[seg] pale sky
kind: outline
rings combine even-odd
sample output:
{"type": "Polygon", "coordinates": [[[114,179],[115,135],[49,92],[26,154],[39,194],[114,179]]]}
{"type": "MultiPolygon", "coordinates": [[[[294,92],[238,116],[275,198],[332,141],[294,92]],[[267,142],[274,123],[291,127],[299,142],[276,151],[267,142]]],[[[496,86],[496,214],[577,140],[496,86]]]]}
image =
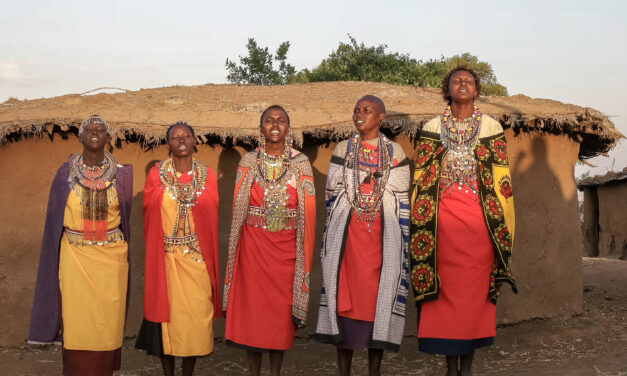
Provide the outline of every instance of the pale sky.
{"type": "MultiPolygon", "coordinates": [[[[11,97],[30,99],[85,92],[98,87],[109,86],[133,90],[174,85],[195,85],[226,82],[225,58],[235,59],[246,54],[247,37],[254,37],[259,44],[274,51],[282,41],[291,41],[288,61],[298,69],[313,68],[351,35],[367,45],[387,44],[390,51],[404,53],[423,60],[468,52],[491,64],[500,82],[508,88],[510,95],[522,94],[595,108],[610,116],[619,130],[627,136],[627,110],[623,91],[627,86],[627,21],[627,2],[616,0],[439,1],[406,0],[402,1],[252,1],[244,0],[215,3],[208,1],[66,1],[0,0],[0,103],[11,97]]],[[[627,139],[610,154],[610,158],[599,157],[589,161],[598,165],[591,174],[604,174],[613,165],[615,171],[627,166],[627,139]]],[[[578,166],[576,176],[590,169],[578,166]]]]}

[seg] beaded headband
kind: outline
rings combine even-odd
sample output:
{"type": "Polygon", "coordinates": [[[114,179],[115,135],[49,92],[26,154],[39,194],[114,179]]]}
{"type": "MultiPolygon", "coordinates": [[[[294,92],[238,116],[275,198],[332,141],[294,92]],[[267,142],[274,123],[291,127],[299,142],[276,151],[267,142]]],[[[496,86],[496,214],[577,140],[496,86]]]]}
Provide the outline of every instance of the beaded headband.
{"type": "Polygon", "coordinates": [[[81,125],[79,129],[79,134],[80,136],[83,132],[86,126],[90,124],[96,124],[103,125],[108,133],[109,132],[109,128],[107,123],[98,115],[92,115],[84,121],[81,125]]]}

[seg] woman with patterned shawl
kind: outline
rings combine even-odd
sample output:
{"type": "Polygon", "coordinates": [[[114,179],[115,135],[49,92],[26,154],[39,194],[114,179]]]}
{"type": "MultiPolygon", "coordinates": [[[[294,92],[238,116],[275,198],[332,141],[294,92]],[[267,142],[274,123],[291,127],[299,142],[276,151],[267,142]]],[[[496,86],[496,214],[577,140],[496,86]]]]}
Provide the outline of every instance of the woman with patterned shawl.
{"type": "Polygon", "coordinates": [[[105,147],[111,140],[107,123],[97,115],[92,115],[79,127],[79,140],[83,146],[83,154],[74,154],[58,170],[51,187],[44,231],[40,261],[28,340],[30,344],[63,343],[63,375],[112,375],[113,371],[120,369],[120,358],[128,296],[130,227],[129,223],[133,189],[132,166],[118,164],[105,147]]]}
{"type": "Polygon", "coordinates": [[[470,67],[461,66],[452,70],[443,81],[443,96],[449,105],[443,114],[425,124],[420,134],[413,180],[415,185],[412,195],[410,250],[411,258],[411,274],[418,313],[418,334],[420,351],[447,356],[448,375],[470,375],[474,349],[491,345],[495,334],[495,306],[500,284],[508,283],[516,290],[510,267],[510,260],[514,234],[514,206],[506,150],[506,140],[500,123],[483,113],[473,104],[481,89],[479,77],[470,67]]]}
{"type": "Polygon", "coordinates": [[[315,192],[312,169],[307,156],[291,147],[289,114],[280,106],[273,104],[262,113],[260,123],[260,147],[244,155],[239,164],[236,177],[232,220],[222,308],[226,311],[225,336],[228,345],[247,350],[250,375],[259,375],[261,370],[262,353],[269,352],[271,375],[279,375],[285,350],[291,347],[296,327],[303,327],[306,320],[309,296],[309,282],[315,236],[315,192]]]}
{"type": "Polygon", "coordinates": [[[379,130],[385,118],[385,106],[381,99],[367,94],[356,103],[352,119],[358,132],[350,138],[337,144],[329,165],[326,187],[327,220],[322,242],[321,255],[323,283],[316,336],[318,341],[337,345],[339,375],[350,375],[353,350],[368,348],[369,375],[379,375],[383,350],[398,351],[403,336],[406,298],[409,285],[407,251],[409,204],[408,198],[409,182],[409,163],[400,145],[389,140],[379,130]]]}
{"type": "Polygon", "coordinates": [[[196,140],[193,128],[185,122],[178,122],[171,125],[166,132],[166,142],[171,158],[159,162],[150,170],[144,186],[143,207],[145,250],[144,317],[135,347],[161,358],[164,375],[174,375],[175,357],[182,357],[182,375],[193,375],[196,358],[213,353],[213,320],[221,314],[219,308],[217,230],[218,200],[216,176],[206,164],[193,158],[196,140]]]}

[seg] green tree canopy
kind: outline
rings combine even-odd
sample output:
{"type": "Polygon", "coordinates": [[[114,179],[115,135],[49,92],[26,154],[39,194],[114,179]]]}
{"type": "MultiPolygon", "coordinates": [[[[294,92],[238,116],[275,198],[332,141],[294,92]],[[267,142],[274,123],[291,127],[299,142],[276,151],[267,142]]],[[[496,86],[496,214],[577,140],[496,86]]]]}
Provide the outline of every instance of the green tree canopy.
{"type": "Polygon", "coordinates": [[[289,41],[283,42],[278,48],[275,57],[270,53],[267,47],[263,48],[258,45],[254,38],[249,38],[247,44],[248,56],[245,57],[239,56],[240,63],[239,65],[227,58],[226,61],[226,66],[229,72],[227,76],[227,80],[232,83],[242,83],[263,85],[286,84],[290,78],[295,74],[295,67],[286,62],[287,55],[290,45],[289,41]],[[276,60],[279,64],[278,69],[274,69],[273,64],[276,60]]]}
{"type": "Polygon", "coordinates": [[[459,65],[468,65],[480,76],[482,84],[481,95],[507,95],[507,88],[499,83],[490,64],[479,60],[476,56],[466,53],[448,58],[431,59],[427,61],[418,60],[407,55],[388,51],[388,45],[368,46],[349,35],[349,43],[340,42],[338,48],[334,51],[316,67],[310,70],[306,68],[296,74],[294,67],[286,63],[286,56],[290,43],[285,41],[278,49],[275,58],[264,48],[259,47],[253,38],[248,39],[249,56],[240,58],[240,66],[228,59],[226,64],[229,71],[228,80],[235,83],[272,84],[299,83],[331,81],[361,81],[382,82],[401,85],[440,87],[445,76],[451,69],[459,65]],[[273,60],[280,62],[278,71],[273,68],[273,60]]]}

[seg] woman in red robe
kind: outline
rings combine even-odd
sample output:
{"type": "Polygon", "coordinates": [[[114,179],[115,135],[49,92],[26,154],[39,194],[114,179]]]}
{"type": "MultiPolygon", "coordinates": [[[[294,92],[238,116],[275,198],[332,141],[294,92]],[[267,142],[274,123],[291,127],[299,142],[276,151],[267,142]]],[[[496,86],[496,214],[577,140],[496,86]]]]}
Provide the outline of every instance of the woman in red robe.
{"type": "Polygon", "coordinates": [[[498,121],[481,113],[475,102],[481,89],[479,77],[470,67],[461,66],[452,70],[444,79],[442,92],[449,105],[443,114],[426,123],[421,130],[414,174],[415,187],[412,196],[412,203],[410,247],[414,293],[418,310],[418,335],[420,351],[446,356],[449,376],[470,375],[474,351],[479,348],[492,345],[495,334],[495,313],[499,284],[510,283],[516,292],[509,265],[514,233],[514,208],[507,159],[505,137],[498,121]]]}
{"type": "Polygon", "coordinates": [[[291,147],[291,139],[289,135],[289,118],[284,108],[274,105],[263,111],[260,122],[261,146],[243,156],[239,164],[236,178],[229,250],[224,291],[223,308],[226,312],[225,337],[228,345],[247,350],[250,375],[260,375],[262,353],[269,352],[272,375],[279,375],[284,352],[291,347],[295,329],[304,326],[307,313],[309,294],[309,277],[315,239],[315,193],[312,170],[307,157],[291,147]]]}

